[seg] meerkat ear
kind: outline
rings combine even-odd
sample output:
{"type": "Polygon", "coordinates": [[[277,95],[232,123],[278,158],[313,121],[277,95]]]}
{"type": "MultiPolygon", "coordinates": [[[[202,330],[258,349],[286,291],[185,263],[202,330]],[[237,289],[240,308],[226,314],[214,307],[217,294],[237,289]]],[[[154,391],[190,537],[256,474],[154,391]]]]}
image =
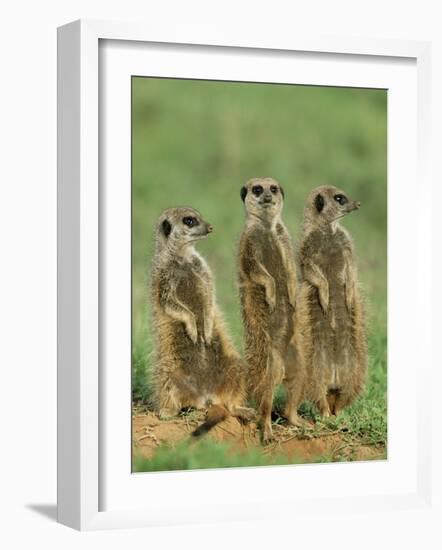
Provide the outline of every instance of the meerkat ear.
{"type": "Polygon", "coordinates": [[[319,214],[323,209],[324,205],[324,199],[322,195],[321,194],[317,194],[319,195],[316,195],[314,203],[315,203],[315,206],[319,214]]]}
{"type": "Polygon", "coordinates": [[[281,194],[285,200],[285,194],[284,190],[282,186],[280,186],[280,190],[281,194]]]}
{"type": "Polygon", "coordinates": [[[244,203],[245,199],[245,198],[247,194],[247,189],[244,185],[241,189],[240,194],[241,198],[244,203]]]}
{"type": "Polygon", "coordinates": [[[162,223],[162,229],[163,233],[166,238],[170,235],[172,228],[171,224],[170,223],[166,218],[162,223]]]}

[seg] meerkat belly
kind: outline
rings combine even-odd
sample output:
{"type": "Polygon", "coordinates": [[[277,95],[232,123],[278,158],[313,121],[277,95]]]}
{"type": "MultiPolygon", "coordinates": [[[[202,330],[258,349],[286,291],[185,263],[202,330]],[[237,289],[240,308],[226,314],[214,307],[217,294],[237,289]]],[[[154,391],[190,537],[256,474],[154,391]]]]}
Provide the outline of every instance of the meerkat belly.
{"type": "Polygon", "coordinates": [[[177,296],[180,301],[194,314],[198,332],[199,335],[204,333],[204,318],[205,312],[204,303],[204,295],[200,278],[190,271],[186,276],[182,277],[177,287],[177,296]]]}
{"type": "Polygon", "coordinates": [[[314,340],[320,349],[320,355],[322,359],[324,380],[330,390],[339,389],[345,374],[342,369],[348,369],[351,365],[352,341],[352,322],[351,315],[347,308],[343,272],[345,267],[344,256],[340,244],[332,241],[323,244],[327,247],[322,250],[320,255],[323,260],[319,265],[327,280],[329,291],[328,315],[324,315],[318,298],[312,302],[313,334],[314,340]]]}
{"type": "Polygon", "coordinates": [[[263,239],[263,255],[265,267],[273,278],[275,282],[277,302],[288,302],[287,275],[285,266],[277,243],[271,234],[268,234],[266,239],[263,239]]]}
{"type": "Polygon", "coordinates": [[[280,251],[279,247],[271,233],[263,243],[263,253],[264,263],[266,268],[272,277],[275,283],[275,296],[276,300],[275,311],[269,319],[277,333],[279,328],[285,331],[288,320],[288,307],[289,301],[286,269],[280,251]]]}
{"type": "Polygon", "coordinates": [[[271,315],[266,314],[267,325],[272,335],[274,347],[279,348],[287,346],[287,339],[290,321],[289,308],[289,301],[286,269],[278,245],[270,233],[265,240],[263,238],[263,257],[265,267],[275,282],[275,300],[276,298],[275,308],[271,315]]]}
{"type": "Polygon", "coordinates": [[[169,337],[158,343],[159,349],[163,348],[164,355],[173,357],[174,364],[181,381],[188,384],[189,393],[192,393],[192,387],[199,387],[200,381],[204,379],[204,374],[207,369],[206,351],[200,337],[203,333],[204,327],[204,298],[198,280],[190,269],[181,268],[174,276],[178,281],[176,288],[176,296],[179,302],[194,314],[198,333],[198,339],[196,343],[192,341],[187,331],[187,327],[183,321],[167,317],[170,326],[169,337]]]}
{"type": "Polygon", "coordinates": [[[196,321],[198,336],[198,341],[194,344],[187,335],[186,328],[182,322],[177,328],[175,344],[175,349],[180,360],[180,368],[191,384],[198,388],[198,398],[194,405],[198,408],[204,407],[209,403],[215,403],[217,388],[223,384],[225,374],[220,367],[223,357],[223,347],[218,330],[214,329],[210,343],[205,342],[204,338],[206,307],[207,295],[209,291],[208,283],[204,281],[204,272],[189,271],[180,281],[177,287],[177,298],[193,312],[196,321]]]}

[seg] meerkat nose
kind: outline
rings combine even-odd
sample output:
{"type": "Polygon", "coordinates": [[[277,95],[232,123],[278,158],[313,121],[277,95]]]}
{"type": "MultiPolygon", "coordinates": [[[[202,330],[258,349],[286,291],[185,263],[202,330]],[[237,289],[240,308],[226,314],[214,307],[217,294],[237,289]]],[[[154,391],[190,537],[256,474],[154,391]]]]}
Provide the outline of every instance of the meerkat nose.
{"type": "Polygon", "coordinates": [[[356,201],[355,203],[355,207],[358,209],[360,208],[361,204],[361,202],[360,201],[356,201]]]}
{"type": "Polygon", "coordinates": [[[208,225],[207,228],[208,233],[211,233],[213,231],[213,227],[212,225],[208,225]]]}

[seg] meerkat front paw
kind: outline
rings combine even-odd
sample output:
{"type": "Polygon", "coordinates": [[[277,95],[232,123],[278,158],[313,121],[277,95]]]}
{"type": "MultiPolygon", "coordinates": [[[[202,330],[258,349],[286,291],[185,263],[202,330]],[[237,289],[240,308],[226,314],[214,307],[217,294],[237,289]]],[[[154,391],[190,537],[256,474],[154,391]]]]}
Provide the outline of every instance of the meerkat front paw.
{"type": "Polygon", "coordinates": [[[288,292],[289,304],[293,307],[291,308],[296,309],[296,292],[290,285],[288,288],[288,292]]]}
{"type": "Polygon", "coordinates": [[[276,290],[275,283],[273,279],[274,278],[270,278],[265,288],[265,296],[267,304],[270,310],[270,312],[274,312],[276,305],[276,290]]]}
{"type": "Polygon", "coordinates": [[[210,345],[212,341],[213,331],[213,318],[209,318],[211,319],[206,319],[204,323],[204,341],[206,345],[210,345]]]}
{"type": "Polygon", "coordinates": [[[188,322],[186,325],[186,330],[189,337],[194,344],[196,344],[198,339],[198,333],[196,324],[193,320],[193,322],[188,322]]]}
{"type": "Polygon", "coordinates": [[[276,293],[274,288],[271,288],[267,290],[266,295],[266,301],[269,308],[270,312],[274,312],[276,305],[276,293]]]}
{"type": "Polygon", "coordinates": [[[319,290],[319,299],[321,307],[325,316],[328,312],[329,302],[329,292],[328,287],[319,290]]]}
{"type": "Polygon", "coordinates": [[[353,285],[346,285],[345,289],[345,293],[346,305],[348,311],[351,312],[353,308],[354,300],[354,295],[355,293],[353,285]]]}

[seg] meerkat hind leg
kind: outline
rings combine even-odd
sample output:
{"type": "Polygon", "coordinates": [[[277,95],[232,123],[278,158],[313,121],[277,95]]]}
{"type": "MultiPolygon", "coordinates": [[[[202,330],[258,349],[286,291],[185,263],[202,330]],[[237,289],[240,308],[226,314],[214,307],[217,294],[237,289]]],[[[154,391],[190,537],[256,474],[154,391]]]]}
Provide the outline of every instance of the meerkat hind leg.
{"type": "Polygon", "coordinates": [[[257,388],[255,388],[254,395],[254,399],[256,404],[256,408],[259,416],[259,422],[262,434],[262,442],[265,446],[273,441],[273,435],[271,417],[273,402],[273,398],[275,387],[275,382],[273,376],[274,366],[274,356],[269,349],[267,356],[264,355],[259,358],[260,362],[260,368],[256,371],[261,373],[261,379],[257,388]]]}
{"type": "Polygon", "coordinates": [[[319,409],[319,413],[321,416],[326,418],[331,416],[331,412],[327,396],[324,396],[318,400],[316,404],[318,409],[319,409]]]}
{"type": "Polygon", "coordinates": [[[232,412],[232,416],[233,416],[239,419],[242,423],[246,424],[252,421],[256,418],[256,411],[252,408],[241,406],[237,406],[233,408],[232,412]]]}
{"type": "Polygon", "coordinates": [[[335,401],[333,409],[333,414],[337,416],[341,411],[351,403],[352,399],[352,393],[344,389],[337,392],[335,397],[335,401]]]}
{"type": "Polygon", "coordinates": [[[182,402],[180,398],[179,392],[175,385],[169,385],[169,384],[161,389],[158,401],[158,414],[160,419],[165,420],[172,417],[177,416],[183,407],[182,402]]]}
{"type": "Polygon", "coordinates": [[[284,411],[283,415],[286,419],[290,425],[294,426],[295,427],[300,428],[309,426],[309,423],[299,415],[295,407],[291,411],[287,409],[284,411]]]}
{"type": "Polygon", "coordinates": [[[301,427],[309,425],[305,420],[298,415],[298,406],[300,405],[302,392],[302,387],[301,387],[295,383],[285,382],[284,380],[284,384],[286,391],[286,404],[283,413],[284,419],[285,417],[290,424],[296,427],[301,427]]]}
{"type": "Polygon", "coordinates": [[[270,444],[273,440],[273,434],[271,420],[271,416],[273,401],[273,388],[271,387],[265,390],[260,399],[258,409],[260,416],[260,421],[262,433],[262,443],[265,445],[270,444]]]}
{"type": "Polygon", "coordinates": [[[339,390],[328,390],[326,398],[328,403],[329,409],[331,415],[337,416],[337,408],[339,400],[339,390]]]}
{"type": "Polygon", "coordinates": [[[286,404],[284,410],[283,415],[292,426],[299,427],[307,426],[309,424],[305,420],[298,415],[298,408],[302,401],[302,397],[304,390],[304,376],[299,358],[295,350],[292,345],[290,345],[286,357],[286,373],[283,383],[286,393],[286,404]]]}

